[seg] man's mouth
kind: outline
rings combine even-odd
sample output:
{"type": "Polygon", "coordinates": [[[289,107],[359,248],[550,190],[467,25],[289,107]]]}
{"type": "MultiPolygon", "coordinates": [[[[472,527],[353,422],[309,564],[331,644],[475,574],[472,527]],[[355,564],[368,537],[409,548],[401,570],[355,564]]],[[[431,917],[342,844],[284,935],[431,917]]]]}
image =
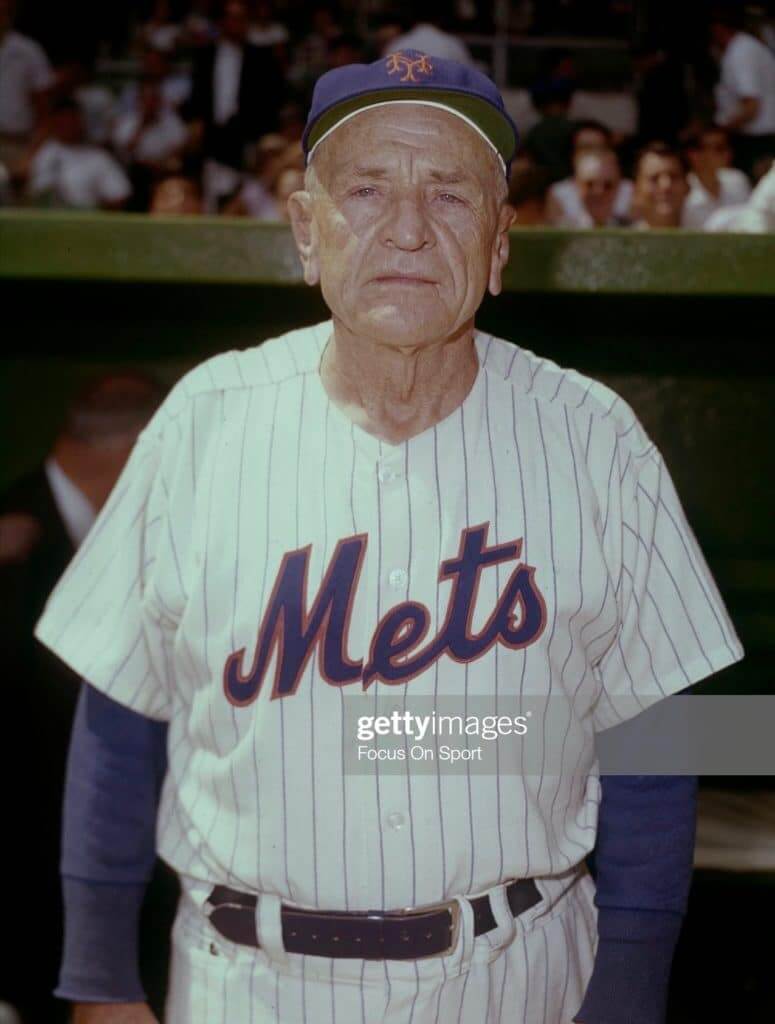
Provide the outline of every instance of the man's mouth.
{"type": "Polygon", "coordinates": [[[434,284],[434,281],[420,275],[394,273],[396,274],[388,274],[380,275],[372,280],[377,283],[392,284],[397,284],[413,286],[418,286],[434,284]]]}

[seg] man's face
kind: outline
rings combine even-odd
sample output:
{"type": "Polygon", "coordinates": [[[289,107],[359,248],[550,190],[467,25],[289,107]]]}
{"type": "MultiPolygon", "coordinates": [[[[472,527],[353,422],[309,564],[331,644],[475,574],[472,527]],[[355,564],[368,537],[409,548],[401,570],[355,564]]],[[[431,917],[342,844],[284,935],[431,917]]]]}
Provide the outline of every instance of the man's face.
{"type": "Polygon", "coordinates": [[[680,224],[682,209],[688,190],[685,172],[679,159],[673,156],[648,153],[641,160],[635,183],[634,194],[635,203],[645,221],[652,227],[672,227],[680,224]]]}
{"type": "Polygon", "coordinates": [[[310,192],[299,192],[290,198],[290,214],[309,284],[320,282],[323,296],[333,315],[357,336],[369,337],[394,347],[430,344],[450,337],[472,319],[488,286],[495,295],[500,289],[500,272],[508,257],[508,230],[514,210],[498,203],[499,168],[487,145],[463,121],[447,111],[406,103],[366,110],[339,127],[321,145],[313,159],[318,185],[310,192]]]}
{"type": "Polygon", "coordinates": [[[699,145],[695,148],[689,149],[688,154],[693,170],[699,173],[706,172],[714,172],[731,165],[732,154],[726,133],[714,131],[703,133],[699,139],[699,145]]]}
{"type": "Polygon", "coordinates": [[[621,177],[618,161],[614,153],[607,152],[580,154],[576,161],[574,177],[577,189],[582,202],[596,225],[605,225],[610,221],[621,177]]]}

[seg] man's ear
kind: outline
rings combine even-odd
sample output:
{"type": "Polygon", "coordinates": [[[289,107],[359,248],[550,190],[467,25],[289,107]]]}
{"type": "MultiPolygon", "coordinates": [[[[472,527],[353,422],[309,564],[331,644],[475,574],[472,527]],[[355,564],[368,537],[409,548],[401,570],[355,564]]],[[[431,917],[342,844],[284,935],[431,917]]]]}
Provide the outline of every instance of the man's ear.
{"type": "Polygon", "coordinates": [[[311,194],[305,190],[294,192],[288,199],[288,212],[294,237],[302,264],[305,282],[309,285],[315,285],[319,283],[320,279],[318,252],[318,231],[313,212],[313,204],[311,194]]]}
{"type": "Polygon", "coordinates": [[[516,211],[509,203],[503,203],[499,211],[497,232],[492,249],[490,271],[488,282],[488,290],[494,297],[502,291],[502,272],[508,261],[510,249],[509,244],[509,231],[516,218],[516,211]]]}

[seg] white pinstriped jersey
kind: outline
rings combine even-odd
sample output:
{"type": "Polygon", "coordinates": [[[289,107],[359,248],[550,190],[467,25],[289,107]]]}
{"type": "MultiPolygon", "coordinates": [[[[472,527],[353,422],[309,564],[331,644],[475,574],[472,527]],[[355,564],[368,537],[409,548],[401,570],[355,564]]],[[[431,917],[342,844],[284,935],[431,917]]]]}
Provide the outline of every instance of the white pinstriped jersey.
{"type": "Polygon", "coordinates": [[[503,709],[521,695],[572,692],[583,724],[601,728],[616,721],[608,697],[636,693],[648,704],[742,658],[742,649],[680,504],[662,457],[627,404],[606,386],[500,339],[476,332],[479,373],[462,405],[435,426],[398,445],[386,444],[353,424],[327,397],[317,369],[332,328],[330,321],[206,361],[180,380],[142,435],[109,501],[47,605],[36,635],[93,685],[144,715],[169,721],[169,764],[158,824],[159,854],[186,877],[279,895],[300,905],[356,910],[413,906],[484,890],[510,877],[559,875],[581,862],[594,843],[600,791],[595,770],[549,778],[412,773],[357,776],[344,772],[344,693],[361,692],[366,714],[386,682],[361,683],[378,625],[393,606],[412,601],[430,613],[425,645],[441,632],[454,582],[439,571],[481,523],[486,546],[516,544],[513,558],[482,569],[471,613],[470,636],[483,632],[518,562],[532,568],[533,608],[542,606],[543,619],[521,646],[498,640],[467,658],[453,657],[449,646],[395,690],[464,700],[497,691],[503,709]],[[305,614],[340,570],[343,550],[354,555],[344,592],[349,601],[337,635],[332,612],[294,664],[288,615],[269,620],[286,583],[289,558],[306,574],[305,614]]]}

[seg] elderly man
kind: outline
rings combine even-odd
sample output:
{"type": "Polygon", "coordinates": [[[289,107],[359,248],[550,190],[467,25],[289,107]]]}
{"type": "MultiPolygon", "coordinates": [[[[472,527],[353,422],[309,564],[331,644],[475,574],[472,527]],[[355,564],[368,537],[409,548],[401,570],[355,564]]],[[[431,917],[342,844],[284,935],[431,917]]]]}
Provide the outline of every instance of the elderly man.
{"type": "Polygon", "coordinates": [[[375,61],[330,71],[318,81],[305,133],[306,187],[290,197],[290,214],[307,284],[320,286],[332,319],[208,361],[184,377],[144,433],[99,523],[47,606],[36,635],[88,680],[72,745],[63,860],[69,936],[59,993],[77,1002],[76,1022],[152,1022],[136,972],[133,927],[147,869],[155,806],[154,753],[164,741],[169,755],[157,825],[159,853],[181,876],[167,1022],[277,1021],[499,1024],[655,1024],[663,1020],[667,975],[685,904],[692,855],[694,779],[627,777],[602,790],[591,738],[626,714],[739,659],[743,652],[686,519],[661,456],[628,405],[606,387],[474,327],[482,296],[501,291],[513,212],[504,199],[517,135],[494,85],[477,71],[412,50],[375,61]],[[466,716],[485,704],[513,713],[526,697],[552,694],[566,710],[554,744],[579,755],[557,773],[450,771],[442,763],[380,762],[387,747],[367,746],[363,767],[356,735],[386,697],[397,739],[407,700],[466,716]],[[584,859],[595,846],[597,890],[584,859]]]}

